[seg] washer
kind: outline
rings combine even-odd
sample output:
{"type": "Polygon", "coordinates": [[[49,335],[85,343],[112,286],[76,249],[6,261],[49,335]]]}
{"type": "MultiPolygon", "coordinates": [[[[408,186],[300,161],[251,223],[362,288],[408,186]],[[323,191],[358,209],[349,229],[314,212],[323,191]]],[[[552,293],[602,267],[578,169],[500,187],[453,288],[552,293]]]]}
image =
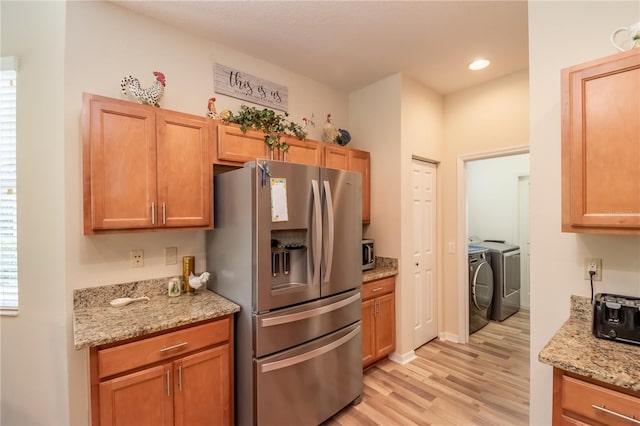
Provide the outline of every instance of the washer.
{"type": "Polygon", "coordinates": [[[469,334],[472,334],[488,324],[490,317],[492,302],[494,291],[494,282],[493,271],[490,262],[490,257],[489,250],[485,248],[473,246],[469,246],[468,251],[469,261],[469,334]]]}
{"type": "Polygon", "coordinates": [[[474,245],[488,249],[491,259],[491,265],[494,272],[494,292],[490,319],[498,321],[503,321],[510,316],[517,312],[520,308],[520,289],[521,285],[520,272],[520,250],[518,245],[509,244],[504,241],[490,240],[482,242],[474,245]]]}

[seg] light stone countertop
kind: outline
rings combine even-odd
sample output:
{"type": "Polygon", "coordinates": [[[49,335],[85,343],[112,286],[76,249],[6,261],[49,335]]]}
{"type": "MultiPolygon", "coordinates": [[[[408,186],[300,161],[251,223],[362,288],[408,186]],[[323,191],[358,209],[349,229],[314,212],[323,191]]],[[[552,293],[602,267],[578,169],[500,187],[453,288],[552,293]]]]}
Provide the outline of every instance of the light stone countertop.
{"type": "Polygon", "coordinates": [[[393,258],[380,257],[376,257],[376,263],[375,268],[363,272],[363,283],[364,283],[384,278],[396,275],[398,274],[398,264],[397,259],[393,258]]]}
{"type": "Polygon", "coordinates": [[[592,306],[589,297],[571,296],[571,313],[568,319],[538,355],[539,361],[557,368],[606,383],[635,391],[640,391],[640,346],[597,338],[592,335],[592,306]]]}
{"type": "Polygon", "coordinates": [[[116,342],[202,321],[213,319],[235,313],[241,309],[238,305],[207,289],[200,289],[194,293],[171,297],[167,295],[168,278],[74,290],[73,327],[75,350],[116,342]],[[123,297],[139,297],[148,296],[150,301],[138,301],[122,307],[112,307],[109,303],[112,299],[123,297]]]}

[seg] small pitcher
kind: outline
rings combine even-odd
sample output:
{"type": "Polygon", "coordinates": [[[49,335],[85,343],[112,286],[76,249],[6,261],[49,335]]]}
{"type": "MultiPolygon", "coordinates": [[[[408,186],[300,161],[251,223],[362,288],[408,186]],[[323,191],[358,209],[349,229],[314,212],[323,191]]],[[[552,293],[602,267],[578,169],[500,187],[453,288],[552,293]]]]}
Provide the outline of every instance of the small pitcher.
{"type": "Polygon", "coordinates": [[[628,27],[622,27],[618,28],[612,32],[610,40],[612,45],[617,49],[623,52],[628,49],[623,48],[622,45],[616,42],[616,37],[619,33],[626,32],[628,37],[621,44],[625,44],[630,41],[630,48],[640,48],[640,21],[628,27]]]}

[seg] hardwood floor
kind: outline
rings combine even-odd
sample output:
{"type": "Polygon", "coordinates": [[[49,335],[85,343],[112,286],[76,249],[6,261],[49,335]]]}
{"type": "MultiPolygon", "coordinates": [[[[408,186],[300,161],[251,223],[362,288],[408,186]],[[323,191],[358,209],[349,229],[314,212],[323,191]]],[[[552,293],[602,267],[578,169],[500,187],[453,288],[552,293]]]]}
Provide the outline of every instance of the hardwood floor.
{"type": "Polygon", "coordinates": [[[435,340],[415,350],[417,359],[403,366],[387,360],[365,371],[363,397],[360,404],[348,407],[326,422],[324,426],[379,425],[503,425],[507,426],[527,425],[529,417],[529,312],[521,310],[501,323],[492,322],[471,336],[469,344],[465,345],[435,340]]]}

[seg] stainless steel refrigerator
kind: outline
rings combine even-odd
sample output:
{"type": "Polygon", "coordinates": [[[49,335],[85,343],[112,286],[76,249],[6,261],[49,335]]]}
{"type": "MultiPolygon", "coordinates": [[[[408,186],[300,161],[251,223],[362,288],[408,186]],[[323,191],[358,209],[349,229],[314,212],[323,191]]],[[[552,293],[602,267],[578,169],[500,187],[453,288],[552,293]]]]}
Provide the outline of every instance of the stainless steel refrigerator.
{"type": "Polygon", "coordinates": [[[242,310],[236,315],[235,355],[235,418],[238,425],[318,425],[362,395],[361,272],[361,175],[353,172],[258,159],[239,169],[216,175],[214,181],[215,229],[206,233],[207,268],[212,274],[207,287],[240,305],[242,310]]]}

